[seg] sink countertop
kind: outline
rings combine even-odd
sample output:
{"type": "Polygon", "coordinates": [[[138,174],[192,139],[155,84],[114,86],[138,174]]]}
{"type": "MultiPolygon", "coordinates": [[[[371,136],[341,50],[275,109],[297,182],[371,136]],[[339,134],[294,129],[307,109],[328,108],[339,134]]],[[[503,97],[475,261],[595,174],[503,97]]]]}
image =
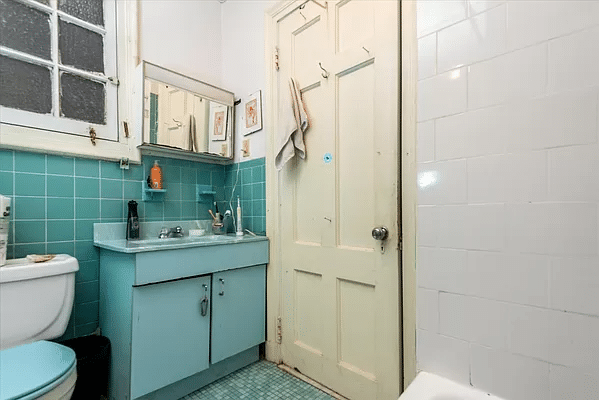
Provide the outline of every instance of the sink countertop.
{"type": "Polygon", "coordinates": [[[197,247],[228,245],[268,240],[267,236],[254,236],[247,234],[240,237],[233,235],[213,235],[192,237],[188,236],[180,238],[153,239],[139,240],[127,240],[123,239],[107,240],[94,240],[94,246],[118,252],[127,253],[136,253],[154,251],[168,250],[197,247]]]}

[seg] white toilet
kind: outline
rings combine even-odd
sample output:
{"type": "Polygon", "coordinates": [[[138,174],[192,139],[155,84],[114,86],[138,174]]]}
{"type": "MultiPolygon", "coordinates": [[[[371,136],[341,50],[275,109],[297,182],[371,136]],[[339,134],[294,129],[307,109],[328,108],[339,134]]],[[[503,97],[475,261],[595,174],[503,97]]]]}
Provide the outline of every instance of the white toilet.
{"type": "Polygon", "coordinates": [[[35,264],[25,259],[8,260],[6,265],[0,267],[0,400],[70,399],[74,389],[77,376],[76,371],[76,357],[73,350],[62,345],[44,340],[56,338],[62,335],[66,329],[72,309],[74,297],[75,275],[79,268],[77,259],[67,255],[57,255],[53,260],[35,264]]]}

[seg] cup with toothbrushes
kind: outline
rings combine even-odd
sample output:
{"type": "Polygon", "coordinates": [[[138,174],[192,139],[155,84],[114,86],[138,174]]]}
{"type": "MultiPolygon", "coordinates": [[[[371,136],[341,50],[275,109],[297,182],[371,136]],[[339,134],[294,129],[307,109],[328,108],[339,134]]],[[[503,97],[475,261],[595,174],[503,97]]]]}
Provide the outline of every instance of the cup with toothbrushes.
{"type": "Polygon", "coordinates": [[[212,230],[213,234],[217,235],[221,235],[226,233],[224,230],[224,226],[222,222],[220,220],[220,216],[218,219],[215,215],[212,211],[213,210],[208,210],[213,219],[212,226],[212,230]]]}

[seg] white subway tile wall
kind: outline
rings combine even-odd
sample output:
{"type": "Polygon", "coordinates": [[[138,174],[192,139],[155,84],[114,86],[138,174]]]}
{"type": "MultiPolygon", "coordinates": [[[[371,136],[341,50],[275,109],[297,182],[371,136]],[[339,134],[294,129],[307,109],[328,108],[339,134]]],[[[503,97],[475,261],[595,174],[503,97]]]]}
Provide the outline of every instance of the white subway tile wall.
{"type": "Polygon", "coordinates": [[[418,367],[510,400],[587,400],[599,397],[599,0],[478,1],[417,0],[419,67],[418,98],[418,252],[417,271],[418,367]]]}

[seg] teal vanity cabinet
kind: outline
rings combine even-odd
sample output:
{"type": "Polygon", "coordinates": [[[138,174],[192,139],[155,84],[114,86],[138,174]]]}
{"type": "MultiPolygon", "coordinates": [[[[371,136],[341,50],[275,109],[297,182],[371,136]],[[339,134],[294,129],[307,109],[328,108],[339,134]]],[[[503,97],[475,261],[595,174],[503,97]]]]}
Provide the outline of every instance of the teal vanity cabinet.
{"type": "Polygon", "coordinates": [[[212,304],[213,312],[212,319],[211,362],[216,363],[242,351],[265,341],[265,266],[230,270],[213,274],[212,286],[213,298],[212,304]]]}
{"type": "Polygon", "coordinates": [[[131,360],[131,397],[136,398],[188,377],[209,367],[209,350],[210,328],[209,297],[210,275],[137,287],[133,287],[133,314],[131,360]]]}
{"type": "Polygon", "coordinates": [[[176,400],[223,376],[258,360],[258,346],[265,341],[265,294],[266,264],[268,260],[268,240],[264,238],[243,238],[225,243],[193,246],[188,242],[180,247],[154,245],[141,248],[128,245],[126,241],[96,241],[96,246],[100,247],[100,327],[103,335],[111,340],[110,400],[176,400]]]}

